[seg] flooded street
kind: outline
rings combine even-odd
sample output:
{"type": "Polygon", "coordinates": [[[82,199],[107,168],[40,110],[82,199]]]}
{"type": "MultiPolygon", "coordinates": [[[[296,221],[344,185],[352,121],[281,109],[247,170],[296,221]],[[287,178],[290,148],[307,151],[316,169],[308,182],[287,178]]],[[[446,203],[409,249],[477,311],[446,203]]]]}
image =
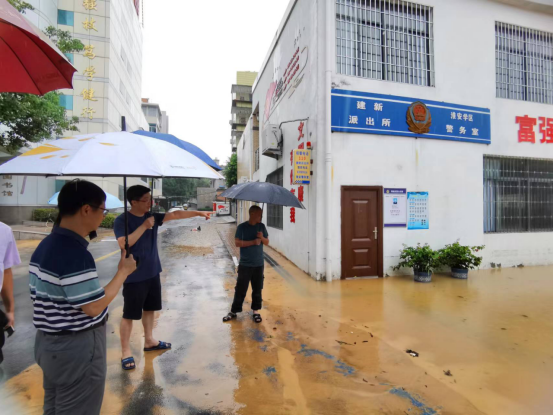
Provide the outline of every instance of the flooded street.
{"type": "MultiPolygon", "coordinates": [[[[431,284],[416,284],[408,277],[351,280],[328,283],[314,281],[273,250],[266,249],[263,322],[255,325],[249,312],[249,294],[242,314],[237,320],[225,324],[220,321],[229,310],[235,283],[234,265],[218,233],[232,232],[232,225],[207,223],[192,219],[183,226],[171,227],[160,236],[164,306],[157,319],[156,337],[174,344],[171,351],[144,353],[142,327],[135,324],[131,347],[138,365],[136,371],[122,372],[120,364],[119,323],[122,313],[121,297],[111,306],[108,327],[108,376],[102,414],[464,414],[515,415],[553,413],[550,391],[553,386],[553,271],[552,267],[520,268],[472,272],[467,281],[436,274],[431,284]],[[417,358],[405,352],[409,349],[419,353],[417,358]],[[201,223],[201,232],[193,231],[201,223]]],[[[42,372],[33,361],[34,330],[30,324],[31,303],[26,292],[25,266],[16,271],[17,332],[4,349],[6,361],[0,369],[0,414],[42,414],[42,372]]],[[[117,267],[116,243],[108,241],[91,244],[90,249],[97,261],[104,285],[117,267]]],[[[21,251],[23,260],[27,262],[34,245],[28,241],[21,251]]]]}

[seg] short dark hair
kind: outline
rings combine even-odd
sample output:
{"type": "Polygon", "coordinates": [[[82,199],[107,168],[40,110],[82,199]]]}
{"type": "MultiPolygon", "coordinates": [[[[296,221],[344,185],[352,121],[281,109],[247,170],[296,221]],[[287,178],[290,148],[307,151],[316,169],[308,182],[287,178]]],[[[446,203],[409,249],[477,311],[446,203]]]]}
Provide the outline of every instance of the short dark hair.
{"type": "Polygon", "coordinates": [[[79,179],[74,179],[63,186],[58,196],[58,208],[59,212],[55,224],[55,226],[59,225],[64,217],[74,216],[83,206],[88,205],[94,208],[99,208],[106,199],[106,194],[101,188],[94,183],[79,179]]]}
{"type": "Polygon", "coordinates": [[[151,192],[150,188],[140,185],[134,185],[136,186],[132,186],[127,189],[127,197],[129,204],[133,201],[138,201],[146,194],[151,192]]]}
{"type": "Polygon", "coordinates": [[[262,211],[262,208],[260,206],[254,205],[249,208],[249,212],[250,214],[255,211],[262,211]]]}

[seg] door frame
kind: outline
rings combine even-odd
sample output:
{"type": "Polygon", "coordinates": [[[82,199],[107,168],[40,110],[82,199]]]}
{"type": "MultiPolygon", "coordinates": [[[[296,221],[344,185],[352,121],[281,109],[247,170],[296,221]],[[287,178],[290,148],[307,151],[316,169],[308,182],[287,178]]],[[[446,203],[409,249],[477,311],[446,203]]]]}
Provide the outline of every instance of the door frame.
{"type": "Polygon", "coordinates": [[[379,237],[377,242],[378,258],[378,277],[383,278],[384,276],[384,271],[383,240],[384,236],[383,215],[383,186],[342,186],[341,189],[341,253],[341,279],[345,279],[343,255],[343,246],[345,238],[344,215],[345,210],[343,208],[345,200],[345,193],[349,190],[376,191],[377,195],[377,215],[378,231],[379,237]]]}

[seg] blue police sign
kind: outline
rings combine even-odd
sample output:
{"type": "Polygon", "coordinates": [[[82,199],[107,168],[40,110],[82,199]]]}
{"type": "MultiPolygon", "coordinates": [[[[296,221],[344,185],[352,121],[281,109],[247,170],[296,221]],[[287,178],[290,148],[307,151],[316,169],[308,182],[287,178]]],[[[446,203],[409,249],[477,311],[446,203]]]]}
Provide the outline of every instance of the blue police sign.
{"type": "Polygon", "coordinates": [[[491,125],[489,109],[441,102],[395,96],[335,89],[332,92],[332,131],[372,134],[404,136],[485,144],[491,144],[491,125]]]}

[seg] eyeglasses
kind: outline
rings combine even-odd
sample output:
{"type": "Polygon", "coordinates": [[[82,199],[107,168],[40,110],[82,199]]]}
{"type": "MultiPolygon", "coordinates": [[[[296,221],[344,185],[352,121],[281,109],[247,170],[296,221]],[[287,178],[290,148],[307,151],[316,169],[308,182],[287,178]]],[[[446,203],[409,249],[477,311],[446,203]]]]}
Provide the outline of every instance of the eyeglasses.
{"type": "Polygon", "coordinates": [[[106,209],[99,206],[88,205],[95,209],[103,209],[103,215],[106,216],[110,211],[110,209],[106,209]]]}
{"type": "Polygon", "coordinates": [[[146,203],[150,203],[152,202],[152,198],[150,197],[151,198],[137,200],[137,202],[146,203]]]}

